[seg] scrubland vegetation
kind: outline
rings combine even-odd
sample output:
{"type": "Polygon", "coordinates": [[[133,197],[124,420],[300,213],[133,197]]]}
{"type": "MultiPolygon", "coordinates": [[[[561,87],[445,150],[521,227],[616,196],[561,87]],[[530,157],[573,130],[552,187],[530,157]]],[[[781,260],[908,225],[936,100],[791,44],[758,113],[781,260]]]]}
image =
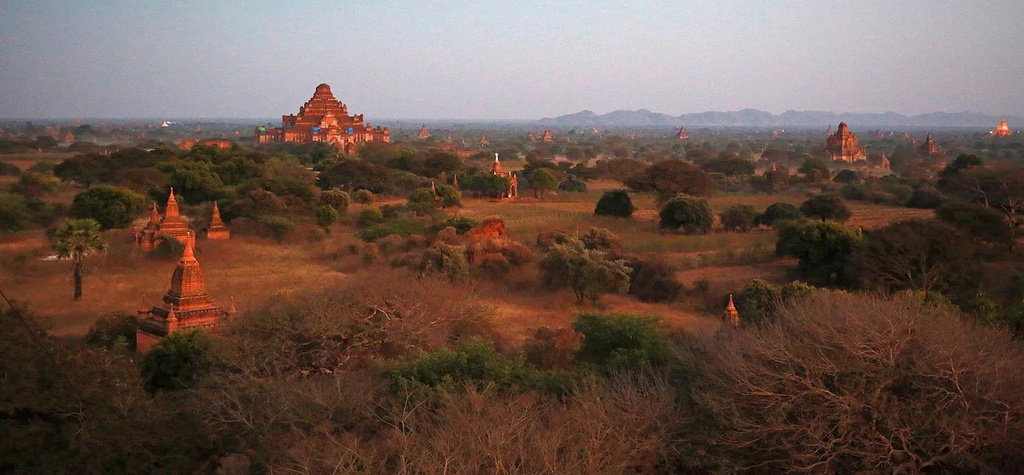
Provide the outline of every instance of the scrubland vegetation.
{"type": "Polygon", "coordinates": [[[0,333],[0,472],[33,473],[482,473],[974,473],[1013,472],[1024,463],[1024,345],[1024,267],[1019,244],[1024,172],[1017,142],[951,135],[946,158],[920,155],[892,138],[868,140],[869,162],[837,165],[821,158],[815,136],[772,141],[756,134],[708,132],[706,140],[573,134],[566,143],[535,143],[491,133],[496,148],[457,153],[436,148],[433,141],[369,145],[346,157],[327,145],[210,148],[92,149],[23,164],[30,138],[4,144],[20,155],[0,176],[0,287],[11,300],[0,333]],[[171,186],[200,239],[196,251],[210,292],[223,306],[233,296],[241,315],[220,333],[174,332],[144,356],[135,353],[136,308],[160,301],[182,249],[177,239],[162,239],[154,251],[142,251],[131,243],[132,228],[144,226],[151,201],[163,205],[171,186]],[[487,172],[496,149],[520,180],[520,198],[496,201],[509,180],[487,172]],[[232,233],[231,241],[202,240],[215,200],[232,233]],[[739,329],[720,322],[730,295],[741,318],[739,329]],[[879,169],[877,153],[886,153],[893,169],[879,169]]]}

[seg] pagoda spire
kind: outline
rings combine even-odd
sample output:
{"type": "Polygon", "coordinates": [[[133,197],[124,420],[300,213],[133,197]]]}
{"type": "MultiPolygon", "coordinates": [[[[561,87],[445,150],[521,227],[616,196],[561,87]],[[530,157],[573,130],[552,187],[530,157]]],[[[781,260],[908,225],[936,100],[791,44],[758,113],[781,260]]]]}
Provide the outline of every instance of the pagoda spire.
{"type": "Polygon", "coordinates": [[[176,217],[180,216],[180,213],[176,199],[174,194],[173,187],[171,187],[165,211],[165,217],[176,217]]]}
{"type": "Polygon", "coordinates": [[[156,202],[153,202],[151,207],[149,220],[147,224],[147,228],[151,226],[155,226],[159,224],[160,218],[158,206],[156,202]]]}
{"type": "Polygon", "coordinates": [[[732,293],[731,295],[730,293],[728,303],[723,313],[723,319],[727,320],[731,323],[734,328],[739,328],[740,322],[737,308],[735,306],[732,293]]]}

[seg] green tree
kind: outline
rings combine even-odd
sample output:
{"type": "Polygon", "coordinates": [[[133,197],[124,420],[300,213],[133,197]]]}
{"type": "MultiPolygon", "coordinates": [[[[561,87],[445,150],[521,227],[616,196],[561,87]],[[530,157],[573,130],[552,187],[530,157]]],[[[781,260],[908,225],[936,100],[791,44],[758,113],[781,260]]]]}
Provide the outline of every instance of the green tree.
{"type": "Polygon", "coordinates": [[[625,293],[629,287],[631,269],[622,260],[610,260],[604,251],[587,249],[581,240],[571,237],[563,244],[553,244],[540,261],[545,286],[549,288],[568,287],[572,289],[579,303],[587,299],[595,302],[605,293],[625,293]]]}
{"type": "Polygon", "coordinates": [[[809,157],[805,159],[798,172],[802,173],[809,179],[813,181],[827,181],[830,177],[829,163],[826,159],[819,157],[809,157]]]}
{"type": "Polygon", "coordinates": [[[296,226],[295,222],[287,218],[279,216],[271,216],[267,217],[262,217],[257,221],[264,226],[265,226],[277,243],[281,243],[295,230],[296,226]]]}
{"type": "Polygon", "coordinates": [[[106,185],[95,186],[77,194],[74,198],[71,206],[68,211],[68,215],[73,218],[84,218],[96,220],[103,229],[122,229],[128,227],[139,213],[143,211],[145,204],[144,197],[127,189],[106,185]]]}
{"type": "Polygon", "coordinates": [[[201,330],[175,332],[159,340],[156,344],[143,358],[141,365],[141,374],[145,382],[145,389],[151,393],[163,390],[173,390],[189,388],[203,376],[209,372],[212,363],[211,354],[211,341],[201,330]]]}
{"type": "Polygon", "coordinates": [[[215,173],[212,164],[205,162],[182,161],[163,166],[164,171],[169,172],[171,185],[177,192],[178,199],[194,205],[205,202],[218,200],[224,196],[224,184],[220,177],[215,173]]]}
{"type": "Polygon", "coordinates": [[[797,207],[791,204],[778,202],[771,205],[762,214],[758,216],[755,222],[760,225],[773,226],[777,223],[782,222],[802,219],[803,215],[797,207]]]}
{"type": "Polygon", "coordinates": [[[937,218],[958,228],[966,233],[977,242],[1002,250],[1013,246],[1015,232],[1005,215],[991,208],[981,204],[958,200],[954,200],[944,204],[935,210],[937,218]]]}
{"type": "Polygon", "coordinates": [[[583,193],[587,191],[587,186],[586,181],[575,175],[569,174],[563,182],[559,184],[558,189],[561,191],[583,193]]]}
{"type": "Polygon", "coordinates": [[[103,252],[106,248],[106,244],[100,232],[100,223],[92,219],[68,219],[61,227],[56,230],[52,237],[51,246],[57,257],[61,259],[71,259],[74,284],[74,300],[80,300],[82,295],[82,282],[85,257],[94,253],[103,252]]]}
{"type": "Polygon", "coordinates": [[[330,227],[339,219],[339,213],[330,205],[323,205],[318,208],[316,217],[318,226],[322,228],[326,233],[330,234],[330,227]]]}
{"type": "Polygon", "coordinates": [[[671,345],[659,328],[660,318],[651,316],[640,316],[617,314],[580,314],[574,321],[573,328],[583,336],[577,358],[579,362],[593,364],[607,370],[657,366],[667,363],[671,358],[671,345]]]}
{"type": "Polygon", "coordinates": [[[558,188],[559,182],[552,172],[547,169],[541,168],[533,172],[530,177],[530,184],[541,194],[546,191],[552,191],[558,188]]]}
{"type": "Polygon", "coordinates": [[[437,185],[435,193],[440,200],[440,204],[442,208],[457,207],[461,207],[461,192],[450,185],[437,185]]]}
{"type": "Polygon", "coordinates": [[[846,222],[852,215],[849,209],[838,195],[832,194],[814,196],[807,200],[801,205],[800,210],[804,215],[809,217],[818,218],[822,221],[831,220],[839,222],[846,222]]]}
{"type": "Polygon", "coordinates": [[[628,193],[623,189],[604,192],[595,207],[595,215],[616,217],[631,218],[635,209],[628,193]]]}
{"type": "Polygon", "coordinates": [[[855,170],[845,169],[838,172],[833,179],[834,182],[839,183],[850,183],[859,180],[860,178],[859,174],[855,170]]]}
{"type": "Polygon", "coordinates": [[[427,203],[433,205],[437,204],[438,199],[434,192],[429,188],[418,188],[409,193],[407,199],[409,203],[427,203]]]}
{"type": "Polygon", "coordinates": [[[860,244],[860,239],[849,230],[835,223],[811,221],[789,222],[779,230],[779,235],[776,247],[776,254],[780,256],[789,256],[799,259],[797,271],[811,283],[816,285],[839,284],[849,283],[849,262],[852,254],[860,244]]]}
{"type": "Polygon", "coordinates": [[[663,229],[670,229],[675,230],[681,228],[687,234],[706,234],[710,232],[714,219],[713,211],[706,199],[689,196],[678,196],[667,203],[659,214],[659,227],[663,229]]]}
{"type": "Polygon", "coordinates": [[[755,166],[753,162],[734,156],[719,156],[719,158],[706,162],[701,165],[701,169],[709,173],[719,173],[726,176],[746,176],[753,175],[755,171],[755,166]]]}
{"type": "Polygon", "coordinates": [[[708,196],[714,193],[716,188],[714,181],[710,176],[692,164],[678,160],[666,160],[657,163],[630,177],[625,182],[628,187],[639,192],[653,192],[660,204],[679,194],[684,194],[698,196],[708,196]]]}
{"type": "Polygon", "coordinates": [[[26,228],[30,225],[32,218],[32,214],[29,208],[27,198],[18,194],[1,192],[0,195],[0,231],[5,232],[16,232],[26,228]]]}
{"type": "Polygon", "coordinates": [[[759,215],[755,209],[749,205],[735,205],[725,210],[721,215],[721,223],[726,230],[732,230],[740,232],[745,232],[752,228],[756,225],[755,221],[759,215]]]}
{"type": "Polygon", "coordinates": [[[340,214],[344,215],[352,200],[349,194],[337,188],[333,188],[320,193],[320,204],[330,206],[336,210],[340,214]]]}
{"type": "Polygon", "coordinates": [[[40,173],[29,171],[25,171],[19,176],[19,180],[15,183],[11,185],[11,191],[33,198],[40,198],[46,195],[54,193],[58,190],[60,183],[59,179],[49,173],[40,173]]]}
{"type": "Polygon", "coordinates": [[[361,204],[372,204],[375,199],[374,193],[372,191],[365,189],[359,189],[354,192],[352,197],[354,202],[361,204]]]}

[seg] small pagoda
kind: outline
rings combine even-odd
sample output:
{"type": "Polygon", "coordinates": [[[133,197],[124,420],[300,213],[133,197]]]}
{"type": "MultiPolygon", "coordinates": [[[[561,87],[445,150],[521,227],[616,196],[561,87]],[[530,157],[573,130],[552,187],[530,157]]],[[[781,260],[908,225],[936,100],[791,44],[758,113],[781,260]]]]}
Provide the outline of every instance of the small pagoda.
{"type": "Polygon", "coordinates": [[[223,309],[215,303],[212,297],[205,288],[205,280],[199,264],[194,255],[194,236],[190,234],[186,237],[185,250],[172,275],[170,288],[160,304],[147,309],[143,308],[138,309],[139,325],[136,336],[136,350],[143,353],[150,350],[159,339],[175,332],[198,329],[214,332],[219,331],[227,320],[233,319],[236,313],[233,298],[228,310],[223,309]]]}
{"type": "Polygon", "coordinates": [[[945,154],[945,150],[934,142],[930,134],[928,134],[924,142],[918,146],[917,153],[921,155],[935,156],[939,156],[945,154]]]}
{"type": "Polygon", "coordinates": [[[495,159],[492,165],[491,174],[493,175],[505,177],[509,180],[509,187],[507,191],[498,196],[499,199],[504,198],[516,198],[518,195],[518,178],[514,172],[504,172],[500,163],[498,153],[495,153],[495,159]]]}
{"type": "Polygon", "coordinates": [[[1008,126],[1005,120],[1001,120],[1001,121],[995,130],[990,132],[991,135],[998,137],[1003,137],[1012,135],[1012,132],[1008,126]]]}
{"type": "Polygon", "coordinates": [[[430,138],[431,136],[430,132],[429,132],[424,123],[421,127],[420,131],[418,135],[418,139],[423,140],[430,138]]]}
{"type": "Polygon", "coordinates": [[[680,128],[677,134],[677,139],[684,140],[689,138],[689,134],[688,133],[684,127],[680,127],[680,128]]]}
{"type": "Polygon", "coordinates": [[[536,138],[532,131],[529,131],[527,137],[527,138],[529,141],[530,142],[536,142],[536,138]]]}
{"type": "Polygon", "coordinates": [[[480,140],[479,141],[480,146],[486,146],[490,144],[489,140],[485,137],[487,136],[481,136],[480,140]]]}
{"type": "Polygon", "coordinates": [[[738,311],[734,303],[733,296],[734,295],[730,294],[728,303],[726,307],[723,312],[723,320],[727,321],[731,324],[733,328],[739,328],[740,322],[738,311]]]}
{"type": "Polygon", "coordinates": [[[225,240],[230,239],[230,231],[223,222],[221,218],[217,202],[215,200],[210,223],[208,227],[206,235],[208,240],[225,240]]]}
{"type": "Polygon", "coordinates": [[[542,133],[541,141],[545,143],[549,143],[554,142],[555,139],[553,135],[550,130],[544,130],[543,135],[542,133]]]}
{"type": "Polygon", "coordinates": [[[187,221],[181,216],[174,192],[171,187],[164,217],[160,218],[156,203],[152,207],[147,225],[141,230],[136,229],[134,235],[135,243],[141,247],[148,249],[155,247],[158,236],[162,234],[177,238],[180,242],[185,242],[191,232],[187,221]]]}

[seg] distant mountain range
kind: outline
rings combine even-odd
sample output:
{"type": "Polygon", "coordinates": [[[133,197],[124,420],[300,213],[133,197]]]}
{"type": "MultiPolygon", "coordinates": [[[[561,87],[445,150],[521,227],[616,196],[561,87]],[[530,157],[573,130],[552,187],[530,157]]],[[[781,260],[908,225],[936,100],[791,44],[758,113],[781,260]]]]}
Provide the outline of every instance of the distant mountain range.
{"type": "Polygon", "coordinates": [[[1013,129],[1024,125],[1024,118],[1011,116],[999,117],[984,114],[967,112],[952,113],[940,112],[909,116],[892,112],[880,113],[837,113],[821,111],[800,111],[790,110],[778,115],[754,109],[726,112],[713,111],[675,116],[641,109],[635,111],[619,110],[599,115],[589,110],[536,121],[538,125],[554,127],[683,127],[720,126],[758,127],[826,127],[844,121],[852,127],[984,127],[994,129],[1000,120],[1007,120],[1013,129]]]}

